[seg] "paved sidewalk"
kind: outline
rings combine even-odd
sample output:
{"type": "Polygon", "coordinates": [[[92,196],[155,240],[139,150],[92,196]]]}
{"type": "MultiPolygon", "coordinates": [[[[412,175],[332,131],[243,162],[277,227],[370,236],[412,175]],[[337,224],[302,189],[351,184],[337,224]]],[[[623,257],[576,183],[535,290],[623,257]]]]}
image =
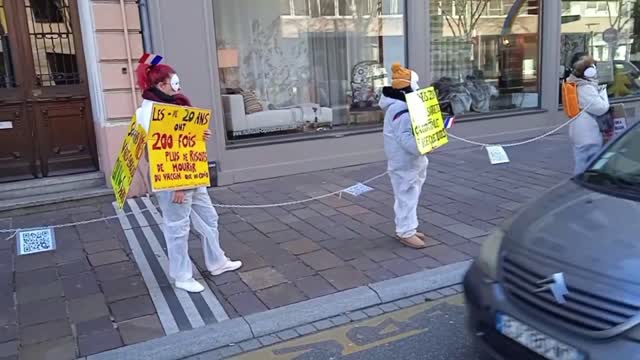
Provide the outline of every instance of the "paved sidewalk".
{"type": "MultiPolygon", "coordinates": [[[[59,249],[50,253],[15,257],[15,240],[0,242],[0,353],[10,358],[30,359],[72,359],[163,336],[167,334],[272,309],[368,284],[466,260],[476,255],[483,240],[491,230],[523,204],[570,175],[572,167],[571,153],[565,136],[554,136],[537,143],[508,150],[512,163],[491,167],[485,151],[478,148],[433,154],[419,210],[422,230],[431,237],[427,249],[413,250],[402,246],[394,237],[392,192],[388,178],[384,177],[369,184],[375,190],[357,197],[343,195],[292,206],[263,209],[220,209],[221,242],[228,255],[246,263],[239,273],[203,278],[210,291],[194,297],[172,289],[166,275],[166,250],[160,229],[161,213],[141,212],[150,203],[141,199],[130,201],[127,208],[136,214],[98,223],[55,230],[59,249]]],[[[384,172],[385,163],[374,164],[259,181],[210,190],[215,202],[230,204],[261,204],[302,199],[340,189],[384,172]]],[[[115,215],[111,199],[106,198],[51,208],[41,208],[32,213],[0,213],[0,228],[49,225],[115,215]]],[[[194,235],[190,241],[191,255],[199,272],[205,274],[200,242],[194,235]]]]}

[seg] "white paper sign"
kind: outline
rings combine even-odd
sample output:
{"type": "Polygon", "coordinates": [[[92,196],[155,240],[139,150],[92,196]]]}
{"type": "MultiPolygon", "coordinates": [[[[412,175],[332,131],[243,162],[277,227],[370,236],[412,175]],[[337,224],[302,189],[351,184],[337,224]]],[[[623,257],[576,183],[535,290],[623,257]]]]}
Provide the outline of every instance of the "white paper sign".
{"type": "Polygon", "coordinates": [[[41,229],[18,232],[17,243],[18,248],[17,251],[18,255],[25,255],[37,253],[54,250],[56,248],[55,235],[53,229],[49,228],[41,229]]]}
{"type": "Polygon", "coordinates": [[[626,118],[615,118],[614,120],[613,118],[614,126],[614,136],[616,136],[622,133],[627,129],[627,125],[626,118]]]}
{"type": "Polygon", "coordinates": [[[373,188],[369,187],[368,186],[361,183],[359,183],[355,185],[350,187],[349,188],[344,190],[344,192],[354,196],[358,196],[362,194],[373,190],[373,188]]]}
{"type": "Polygon", "coordinates": [[[11,121],[0,121],[0,130],[5,129],[13,129],[13,122],[11,121]]]}
{"type": "Polygon", "coordinates": [[[499,146],[490,146],[486,147],[487,152],[491,163],[493,165],[499,164],[508,163],[510,162],[509,158],[506,152],[503,147],[498,145],[499,146]]]}

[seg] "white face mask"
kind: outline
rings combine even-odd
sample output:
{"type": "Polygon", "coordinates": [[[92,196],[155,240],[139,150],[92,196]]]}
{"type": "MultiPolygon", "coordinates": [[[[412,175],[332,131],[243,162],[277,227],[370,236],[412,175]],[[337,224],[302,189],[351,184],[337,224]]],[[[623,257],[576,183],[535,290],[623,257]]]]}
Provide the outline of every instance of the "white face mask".
{"type": "Polygon", "coordinates": [[[584,70],[584,77],[588,79],[593,79],[597,77],[597,69],[595,65],[593,65],[588,68],[584,70]]]}
{"type": "Polygon", "coordinates": [[[418,82],[419,80],[419,76],[413,71],[411,71],[411,87],[413,91],[417,91],[419,88],[418,82]]]}
{"type": "Polygon", "coordinates": [[[177,74],[173,74],[171,77],[170,82],[171,88],[174,90],[172,91],[178,92],[181,90],[179,76],[178,78],[177,74]]]}

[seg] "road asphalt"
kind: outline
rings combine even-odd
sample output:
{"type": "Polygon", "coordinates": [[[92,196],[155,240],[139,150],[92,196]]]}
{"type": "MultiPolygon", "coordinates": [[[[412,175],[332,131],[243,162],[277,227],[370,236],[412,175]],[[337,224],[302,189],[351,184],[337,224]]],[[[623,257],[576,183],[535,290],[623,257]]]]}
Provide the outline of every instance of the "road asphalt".
{"type": "MultiPolygon", "coordinates": [[[[395,359],[412,360],[416,359],[435,360],[479,360],[464,323],[465,313],[463,295],[459,294],[438,301],[428,302],[401,310],[311,335],[239,355],[232,359],[237,360],[384,360],[395,359]]],[[[188,359],[212,359],[213,353],[206,353],[188,359]]]]}

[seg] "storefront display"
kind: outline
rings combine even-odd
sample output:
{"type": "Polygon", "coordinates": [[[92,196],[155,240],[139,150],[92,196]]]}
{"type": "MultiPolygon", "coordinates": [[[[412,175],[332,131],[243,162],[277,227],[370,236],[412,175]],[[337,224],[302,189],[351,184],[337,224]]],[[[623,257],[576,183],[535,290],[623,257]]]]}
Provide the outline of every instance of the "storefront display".
{"type": "MultiPolygon", "coordinates": [[[[451,134],[480,141],[511,141],[536,136],[557,126],[568,119],[559,108],[560,84],[568,58],[579,49],[595,53],[602,82],[609,84],[610,99],[624,102],[625,118],[632,124],[640,107],[640,89],[636,89],[636,62],[640,60],[640,47],[637,42],[640,16],[625,17],[638,11],[636,0],[392,0],[197,0],[201,7],[178,5],[174,2],[151,0],[153,44],[182,69],[185,87],[195,94],[194,105],[212,109],[213,138],[208,145],[208,160],[216,169],[218,185],[223,185],[383,160],[382,112],[377,106],[382,88],[390,83],[391,64],[398,62],[415,70],[421,76],[424,88],[434,86],[445,118],[458,120],[451,134]],[[175,31],[162,31],[160,24],[177,22],[186,25],[175,31]],[[615,44],[617,51],[613,61],[605,61],[609,53],[604,44],[615,44]],[[192,44],[185,44],[184,38],[195,39],[192,44]],[[613,9],[609,19],[607,4],[613,9]]],[[[451,141],[442,152],[465,145],[459,141],[451,141]]]]}
{"type": "Polygon", "coordinates": [[[432,0],[430,4],[431,24],[431,77],[444,111],[456,115],[475,113],[486,113],[505,110],[516,110],[539,107],[539,54],[540,0],[432,0]]]}
{"type": "Polygon", "coordinates": [[[383,87],[389,83],[389,68],[392,62],[405,63],[405,33],[404,1],[353,0],[325,1],[316,0],[294,1],[266,0],[262,1],[238,0],[234,1],[214,0],[213,5],[225,127],[228,143],[285,136],[354,129],[364,126],[381,126],[383,116],[377,104],[383,87]]]}

